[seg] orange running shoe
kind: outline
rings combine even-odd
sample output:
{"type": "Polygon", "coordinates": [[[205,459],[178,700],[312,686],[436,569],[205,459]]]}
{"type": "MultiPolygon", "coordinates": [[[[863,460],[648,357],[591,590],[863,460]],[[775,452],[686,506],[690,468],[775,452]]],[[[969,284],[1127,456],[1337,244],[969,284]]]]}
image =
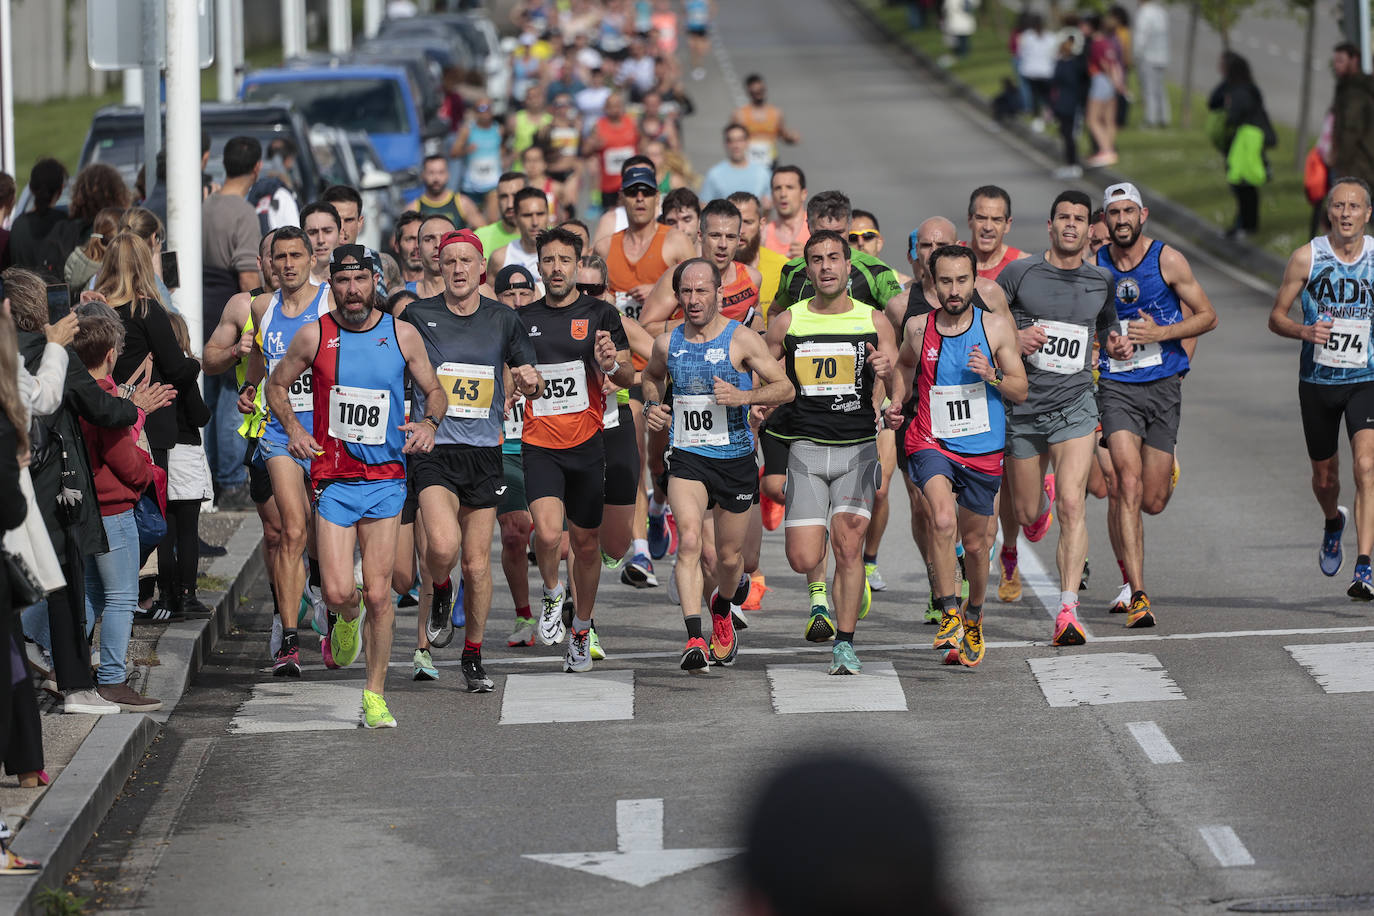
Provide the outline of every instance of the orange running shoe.
{"type": "Polygon", "coordinates": [[[751,579],[749,594],[741,609],[748,611],[756,611],[761,609],[761,602],[765,593],[770,590],[766,584],[765,577],[761,574],[755,574],[751,579]]]}

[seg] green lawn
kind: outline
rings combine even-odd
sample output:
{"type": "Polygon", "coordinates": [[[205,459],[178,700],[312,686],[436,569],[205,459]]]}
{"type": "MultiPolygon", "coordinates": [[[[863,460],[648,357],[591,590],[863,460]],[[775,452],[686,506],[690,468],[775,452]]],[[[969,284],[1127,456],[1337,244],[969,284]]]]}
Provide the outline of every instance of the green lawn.
{"type": "MultiPolygon", "coordinates": [[[[1222,228],[1230,225],[1235,213],[1234,199],[1224,177],[1224,161],[1204,134],[1205,95],[1194,92],[1193,127],[1147,130],[1138,126],[1125,128],[1118,136],[1119,162],[1114,170],[1142,185],[1193,210],[1201,217],[1222,228]]],[[[1311,209],[1304,196],[1301,173],[1293,168],[1295,132],[1290,126],[1276,125],[1280,144],[1268,153],[1273,179],[1261,192],[1261,228],[1254,243],[1283,258],[1297,246],[1307,239],[1311,209]]],[[[985,11],[967,57],[952,64],[950,71],[987,98],[1001,91],[1002,78],[1015,75],[1007,48],[1012,14],[1006,10],[1000,23],[989,22],[985,11]]],[[[948,53],[941,33],[933,26],[914,32],[909,29],[904,9],[887,6],[882,0],[859,0],[875,12],[882,25],[932,60],[948,53]]],[[[1170,86],[1176,121],[1183,96],[1179,86],[1170,86]]],[[[1080,139],[1080,147],[1087,147],[1086,139],[1080,139]]]]}

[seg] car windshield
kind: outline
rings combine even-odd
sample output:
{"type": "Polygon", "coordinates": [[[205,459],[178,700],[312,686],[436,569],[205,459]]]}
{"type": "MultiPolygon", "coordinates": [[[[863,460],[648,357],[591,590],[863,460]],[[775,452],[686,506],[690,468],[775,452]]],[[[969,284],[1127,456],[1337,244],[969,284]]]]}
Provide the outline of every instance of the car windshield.
{"type": "Polygon", "coordinates": [[[308,122],[353,129],[360,129],[371,134],[394,134],[407,132],[410,125],[402,94],[394,78],[349,78],[259,82],[249,84],[244,91],[245,101],[262,101],[283,97],[294,103],[308,122]]]}
{"type": "MultiPolygon", "coordinates": [[[[265,157],[272,140],[279,137],[292,137],[289,125],[240,124],[207,122],[202,126],[210,135],[211,142],[209,159],[204,169],[216,184],[224,181],[223,148],[228,139],[237,136],[253,136],[262,144],[265,157]]],[[[143,133],[121,132],[96,137],[89,158],[82,166],[97,162],[114,165],[129,186],[133,186],[144,159],[143,133]]],[[[291,167],[291,177],[294,188],[302,188],[304,179],[298,160],[291,167]]]]}

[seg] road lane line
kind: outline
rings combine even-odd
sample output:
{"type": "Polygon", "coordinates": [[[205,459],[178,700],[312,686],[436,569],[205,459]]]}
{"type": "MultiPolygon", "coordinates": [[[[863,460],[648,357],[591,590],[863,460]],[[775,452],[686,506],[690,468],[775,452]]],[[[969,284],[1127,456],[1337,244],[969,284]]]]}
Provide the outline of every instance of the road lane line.
{"type": "Polygon", "coordinates": [[[586,673],[571,677],[565,674],[513,674],[507,676],[502,697],[501,725],[618,720],[634,719],[634,672],[629,669],[586,673]]]}
{"type": "Polygon", "coordinates": [[[857,712],[908,711],[905,695],[891,662],[869,662],[858,676],[830,676],[826,667],[817,664],[797,665],[768,665],[767,670],[773,707],[778,714],[801,714],[835,712],[857,712]]]}
{"type": "Polygon", "coordinates": [[[1254,866],[1255,861],[1231,826],[1217,825],[1200,827],[1198,829],[1209,849],[1222,867],[1254,866]]]}
{"type": "Polygon", "coordinates": [[[1148,758],[1155,764],[1176,763],[1182,762],[1182,758],[1159,727],[1154,721],[1128,723],[1127,727],[1148,758]]]}
{"type": "Polygon", "coordinates": [[[1096,653],[1027,659],[1028,663],[1050,707],[1071,707],[1083,705],[1101,705],[1132,702],[1155,702],[1187,699],[1154,655],[1142,653],[1096,653]]]}
{"type": "Polygon", "coordinates": [[[1374,643],[1339,643],[1341,644],[1293,645],[1283,647],[1305,669],[1327,694],[1374,692],[1374,643]]]}

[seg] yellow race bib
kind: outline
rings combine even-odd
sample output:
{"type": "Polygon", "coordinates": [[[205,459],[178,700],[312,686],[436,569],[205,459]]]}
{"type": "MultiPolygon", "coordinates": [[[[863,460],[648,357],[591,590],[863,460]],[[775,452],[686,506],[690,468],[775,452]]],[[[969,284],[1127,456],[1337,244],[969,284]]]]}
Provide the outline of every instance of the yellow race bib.
{"type": "Polygon", "coordinates": [[[458,418],[484,419],[489,416],[495,392],[494,377],[495,367],[471,364],[446,362],[439,366],[436,373],[446,393],[448,401],[447,416],[458,418]]]}

